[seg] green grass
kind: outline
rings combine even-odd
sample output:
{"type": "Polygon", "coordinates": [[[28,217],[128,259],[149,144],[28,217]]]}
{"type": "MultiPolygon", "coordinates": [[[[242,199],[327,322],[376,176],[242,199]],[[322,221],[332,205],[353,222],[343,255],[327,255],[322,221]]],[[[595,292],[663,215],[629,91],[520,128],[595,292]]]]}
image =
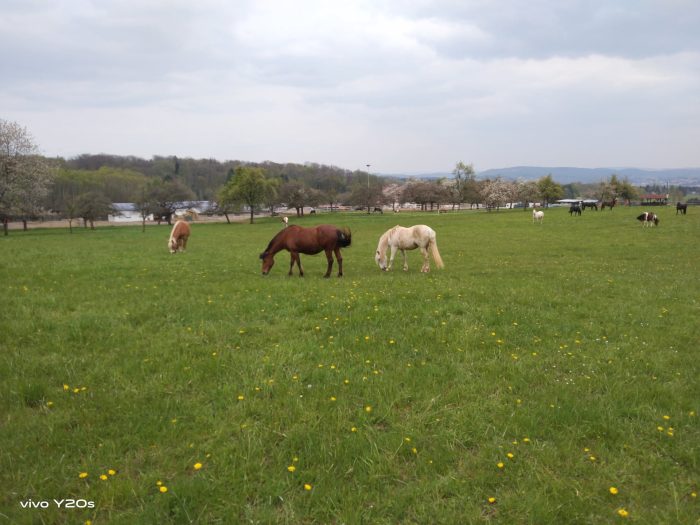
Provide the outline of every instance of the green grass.
{"type": "Polygon", "coordinates": [[[633,523],[698,523],[700,472],[698,326],[700,213],[676,217],[671,209],[661,209],[659,228],[645,229],[634,219],[639,209],[621,208],[570,218],[565,209],[547,209],[543,225],[534,225],[528,212],[321,216],[302,220],[305,225],[326,221],[352,228],[353,245],[343,251],[345,278],[322,279],[326,258],[302,256],[306,277],[287,277],[289,256],[281,252],[270,275],[262,278],[258,256],[281,224],[261,219],[256,225],[194,224],[187,254],[172,256],[167,252],[168,227],[122,227],[93,230],[29,230],[1,239],[0,282],[4,300],[0,316],[0,522],[19,523],[299,523],[617,523],[624,508],[633,523]],[[435,229],[446,270],[420,274],[420,254],[409,251],[409,271],[380,272],[372,259],[379,235],[395,224],[427,223],[435,229]],[[95,503],[92,509],[58,509],[52,499],[82,499],[95,503]],[[28,499],[52,503],[48,509],[22,509],[28,499]]]}

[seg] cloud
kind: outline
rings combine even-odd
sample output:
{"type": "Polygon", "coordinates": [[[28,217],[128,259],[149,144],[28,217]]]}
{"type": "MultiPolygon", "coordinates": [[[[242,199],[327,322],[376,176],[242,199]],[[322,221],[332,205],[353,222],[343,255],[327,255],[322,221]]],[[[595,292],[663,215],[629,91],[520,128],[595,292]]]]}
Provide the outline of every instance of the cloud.
{"type": "Polygon", "coordinates": [[[563,2],[537,0],[532,2],[472,0],[354,1],[330,3],[319,0],[290,1],[142,1],[102,2],[94,0],[44,2],[6,0],[0,7],[0,47],[11,51],[1,54],[3,115],[30,127],[47,151],[63,155],[100,151],[137,155],[170,154],[254,160],[313,161],[353,167],[370,162],[382,171],[449,168],[457,159],[473,162],[481,168],[531,162],[569,164],[564,155],[590,167],[617,157],[610,136],[625,136],[616,164],[659,166],[696,163],[696,154],[685,137],[699,134],[700,50],[695,28],[700,24],[700,8],[694,0],[649,0],[643,3],[612,3],[602,0],[563,2]]]}

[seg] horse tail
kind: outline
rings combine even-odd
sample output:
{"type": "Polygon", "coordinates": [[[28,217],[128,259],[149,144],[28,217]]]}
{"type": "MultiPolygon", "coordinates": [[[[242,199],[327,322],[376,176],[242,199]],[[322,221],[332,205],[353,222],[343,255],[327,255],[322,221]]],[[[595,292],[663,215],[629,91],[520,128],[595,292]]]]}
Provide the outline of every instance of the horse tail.
{"type": "Polygon", "coordinates": [[[341,247],[347,247],[351,245],[351,232],[349,228],[346,227],[337,229],[337,233],[338,243],[341,247]]]}
{"type": "Polygon", "coordinates": [[[434,233],[431,236],[429,243],[428,248],[437,267],[440,269],[444,268],[444,263],[439,253],[436,241],[436,237],[434,233]]]}

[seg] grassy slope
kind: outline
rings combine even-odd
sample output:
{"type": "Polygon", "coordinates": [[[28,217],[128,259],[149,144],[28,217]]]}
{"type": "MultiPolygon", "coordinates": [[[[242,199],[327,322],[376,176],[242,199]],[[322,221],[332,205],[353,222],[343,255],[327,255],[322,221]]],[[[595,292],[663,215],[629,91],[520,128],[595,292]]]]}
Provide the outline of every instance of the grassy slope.
{"type": "MultiPolygon", "coordinates": [[[[250,225],[194,225],[188,254],[172,257],[166,252],[167,229],[112,228],[95,231],[36,230],[4,238],[0,278],[6,302],[2,311],[0,466],[0,512],[14,522],[72,523],[90,518],[95,523],[229,523],[237,521],[305,523],[439,523],[491,521],[506,523],[607,523],[617,520],[620,507],[637,523],[694,522],[698,514],[699,453],[697,335],[698,301],[699,215],[678,216],[663,208],[660,228],[643,229],[634,218],[638,209],[618,209],[571,218],[563,209],[545,211],[544,225],[533,225],[527,212],[384,216],[340,215],[331,219],[353,230],[353,247],[344,250],[345,278],[323,280],[324,257],[302,257],[307,277],[287,278],[288,255],[280,254],[270,276],[261,278],[257,256],[280,226],[277,220],[250,225]],[[405,225],[426,222],[438,232],[438,243],[447,269],[421,276],[418,252],[409,253],[409,272],[380,273],[372,258],[379,235],[398,221],[405,225]],[[82,498],[96,502],[93,510],[24,510],[19,501],[82,498]],[[110,468],[118,473],[104,482],[98,478],[110,468]],[[169,488],[160,494],[157,481],[169,488]]],[[[311,225],[329,217],[303,219],[311,225]]]]}

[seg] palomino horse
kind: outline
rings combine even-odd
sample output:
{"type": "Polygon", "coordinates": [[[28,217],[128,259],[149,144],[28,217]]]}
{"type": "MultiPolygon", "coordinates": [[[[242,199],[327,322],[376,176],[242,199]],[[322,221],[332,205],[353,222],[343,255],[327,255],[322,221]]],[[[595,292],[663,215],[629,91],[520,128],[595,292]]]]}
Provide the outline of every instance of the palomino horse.
{"type": "Polygon", "coordinates": [[[607,206],[612,211],[616,204],[617,199],[616,197],[609,201],[602,201],[601,204],[601,208],[600,206],[601,212],[607,206]]]}
{"type": "Polygon", "coordinates": [[[544,212],[533,209],[533,215],[532,213],[533,219],[533,223],[536,222],[542,223],[544,215],[544,212]]]}
{"type": "Polygon", "coordinates": [[[658,217],[655,213],[651,212],[644,212],[636,218],[641,221],[643,227],[653,227],[654,225],[658,225],[659,221],[658,217]]]}
{"type": "Polygon", "coordinates": [[[684,215],[687,213],[687,203],[685,203],[677,202],[676,209],[676,216],[679,212],[684,215]]]}
{"type": "Polygon", "coordinates": [[[170,236],[168,243],[169,250],[173,255],[177,252],[184,252],[186,248],[187,242],[191,232],[189,224],[182,220],[178,220],[173,227],[170,236]]]}
{"type": "Polygon", "coordinates": [[[340,229],[332,225],[323,225],[307,228],[296,225],[289,225],[274,236],[260,257],[262,261],[262,274],[267,275],[274,264],[274,255],[282,250],[288,250],[291,255],[289,274],[291,276],[295,261],[298,266],[300,276],[304,276],[299,254],[315,255],[325,250],[328,263],[325,279],[330,276],[333,263],[333,252],[338,263],[338,276],[342,277],[342,258],[340,248],[350,246],[351,242],[351,233],[349,229],[345,228],[340,229]]]}
{"type": "Polygon", "coordinates": [[[425,225],[417,225],[407,228],[397,225],[387,231],[380,237],[375,256],[375,260],[381,269],[385,271],[390,270],[397,250],[401,251],[404,261],[403,270],[408,271],[407,259],[405,251],[420,248],[423,258],[422,272],[430,272],[429,254],[431,254],[435,263],[438,268],[444,268],[444,264],[439,253],[436,242],[436,234],[433,229],[425,225]],[[387,265],[387,250],[390,246],[391,254],[387,265]]]}

